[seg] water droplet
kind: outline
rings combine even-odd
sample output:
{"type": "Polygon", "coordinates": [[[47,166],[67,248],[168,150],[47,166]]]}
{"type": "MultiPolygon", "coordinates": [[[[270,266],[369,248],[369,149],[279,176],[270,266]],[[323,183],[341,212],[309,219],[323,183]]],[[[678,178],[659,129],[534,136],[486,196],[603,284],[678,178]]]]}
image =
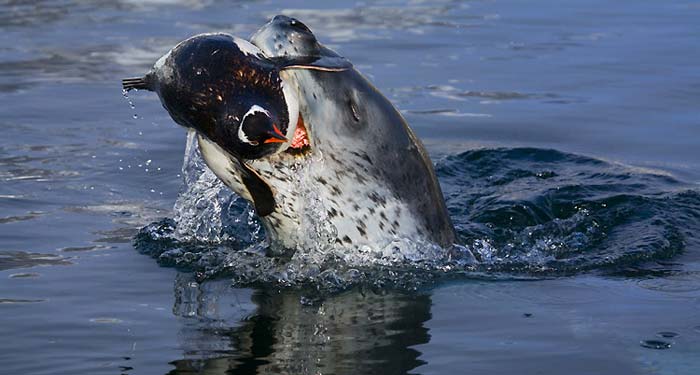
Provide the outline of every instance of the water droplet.
{"type": "Polygon", "coordinates": [[[321,299],[312,297],[301,296],[300,300],[300,304],[306,306],[311,306],[318,305],[321,299]]]}
{"type": "Polygon", "coordinates": [[[653,349],[661,350],[668,349],[671,347],[671,343],[665,342],[667,341],[657,340],[644,340],[640,342],[641,346],[646,348],[653,349]]]}
{"type": "Polygon", "coordinates": [[[134,119],[138,119],[140,117],[136,114],[132,114],[134,115],[132,116],[134,119]]]}

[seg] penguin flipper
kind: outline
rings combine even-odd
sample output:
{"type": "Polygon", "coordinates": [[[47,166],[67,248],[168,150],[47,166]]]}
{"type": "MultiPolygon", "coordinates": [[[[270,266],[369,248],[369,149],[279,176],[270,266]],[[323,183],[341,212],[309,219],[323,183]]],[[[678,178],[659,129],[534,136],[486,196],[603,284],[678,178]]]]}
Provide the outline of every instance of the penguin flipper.
{"type": "Polygon", "coordinates": [[[251,196],[257,214],[261,217],[267,216],[273,212],[275,207],[275,201],[273,193],[269,185],[251,168],[241,160],[237,158],[233,158],[238,164],[241,175],[241,179],[251,196]]]}
{"type": "MultiPolygon", "coordinates": [[[[258,215],[262,217],[269,215],[274,211],[275,205],[274,195],[270,186],[249,166],[238,156],[225,151],[214,142],[198,133],[197,140],[201,154],[207,165],[221,181],[246,199],[251,201],[258,215]]],[[[195,132],[195,130],[190,129],[190,132],[195,132]]]]}

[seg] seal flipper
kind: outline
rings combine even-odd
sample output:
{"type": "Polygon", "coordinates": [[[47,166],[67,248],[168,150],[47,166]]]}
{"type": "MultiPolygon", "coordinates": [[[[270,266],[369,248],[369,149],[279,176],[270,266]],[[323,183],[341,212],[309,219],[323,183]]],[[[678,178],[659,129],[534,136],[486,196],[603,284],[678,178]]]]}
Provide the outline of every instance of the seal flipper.
{"type": "Polygon", "coordinates": [[[345,58],[338,56],[281,56],[279,57],[273,57],[268,59],[281,70],[300,69],[325,71],[334,72],[339,72],[348,70],[352,68],[352,64],[345,58]]]}
{"type": "Polygon", "coordinates": [[[242,181],[250,194],[257,214],[262,217],[269,215],[274,211],[275,205],[275,201],[273,193],[269,185],[252,169],[241,160],[237,158],[233,158],[238,164],[241,174],[242,181]]]}

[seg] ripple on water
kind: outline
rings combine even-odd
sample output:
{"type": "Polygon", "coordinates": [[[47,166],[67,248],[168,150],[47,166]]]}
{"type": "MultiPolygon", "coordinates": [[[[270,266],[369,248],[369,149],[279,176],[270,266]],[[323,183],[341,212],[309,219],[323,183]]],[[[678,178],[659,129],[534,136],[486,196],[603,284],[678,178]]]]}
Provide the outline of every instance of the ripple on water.
{"type": "Polygon", "coordinates": [[[59,256],[51,254],[33,253],[18,251],[0,251],[0,270],[3,270],[19,268],[27,268],[42,265],[68,265],[72,263],[59,256]]]}
{"type": "Polygon", "coordinates": [[[675,332],[669,331],[660,331],[662,332],[657,332],[657,336],[661,337],[662,338],[674,338],[678,336],[679,336],[679,334],[675,332]]]}
{"type": "Polygon", "coordinates": [[[661,340],[644,340],[640,342],[641,346],[646,348],[660,350],[670,349],[672,345],[668,342],[661,340]]]}
{"type": "Polygon", "coordinates": [[[94,318],[90,319],[90,322],[94,323],[105,324],[119,324],[123,322],[122,320],[116,318],[104,317],[100,317],[98,318],[94,318]]]}
{"type": "Polygon", "coordinates": [[[15,273],[10,275],[9,274],[9,278],[15,279],[32,278],[36,278],[40,277],[40,274],[38,273],[15,273]]]}
{"type": "Polygon", "coordinates": [[[20,299],[4,298],[0,298],[0,305],[21,304],[36,303],[43,302],[46,300],[40,299],[20,299]]]}
{"type": "Polygon", "coordinates": [[[683,293],[694,292],[700,290],[700,272],[683,272],[677,274],[671,275],[661,278],[651,278],[640,280],[637,284],[644,289],[669,293],[683,293]]]}

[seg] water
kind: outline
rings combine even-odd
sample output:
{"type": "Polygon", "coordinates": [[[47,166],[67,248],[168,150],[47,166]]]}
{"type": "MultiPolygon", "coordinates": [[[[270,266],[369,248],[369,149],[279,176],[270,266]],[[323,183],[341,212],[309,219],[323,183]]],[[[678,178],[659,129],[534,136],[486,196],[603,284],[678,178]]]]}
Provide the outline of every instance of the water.
{"type": "Polygon", "coordinates": [[[690,1],[646,2],[573,2],[435,1],[415,2],[220,2],[216,1],[14,2],[0,4],[0,125],[0,335],[0,372],[29,374],[278,373],[614,373],[695,374],[700,368],[700,213],[698,131],[700,92],[698,5],[690,1]],[[169,119],[153,94],[129,93],[133,109],[120,93],[120,79],[140,74],[176,42],[195,33],[217,30],[247,37],[270,16],[280,13],[299,17],[328,45],[346,56],[396,104],[429,149],[464,246],[475,255],[476,263],[448,257],[414,263],[403,250],[430,251],[411,243],[371,254],[375,265],[351,263],[357,259],[272,259],[264,257],[261,230],[245,203],[229,194],[191,158],[182,171],[186,134],[169,119]]]}

